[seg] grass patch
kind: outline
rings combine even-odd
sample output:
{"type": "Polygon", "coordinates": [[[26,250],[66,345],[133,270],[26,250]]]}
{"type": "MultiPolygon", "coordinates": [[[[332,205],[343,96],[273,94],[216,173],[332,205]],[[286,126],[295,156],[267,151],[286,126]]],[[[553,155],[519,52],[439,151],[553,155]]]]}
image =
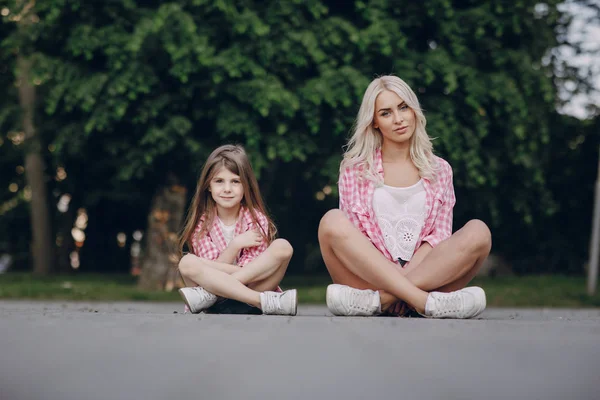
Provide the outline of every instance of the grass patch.
{"type": "Polygon", "coordinates": [[[62,300],[85,301],[180,301],[178,292],[142,291],[137,288],[135,278],[125,275],[104,275],[100,274],[64,275],[44,277],[36,277],[30,274],[18,273],[0,275],[0,299],[62,300]]]}
{"type": "MultiPolygon", "coordinates": [[[[42,278],[23,273],[10,273],[0,275],[0,299],[64,300],[85,301],[181,301],[177,292],[142,291],[136,288],[136,279],[127,275],[84,274],[51,276],[42,278]]],[[[600,307],[600,293],[590,297],[585,293],[586,283],[585,277],[545,276],[538,276],[487,278],[477,278],[471,283],[482,287],[486,290],[488,306],[493,307],[567,307],[571,308],[590,307],[600,307]]],[[[313,276],[305,277],[289,276],[281,283],[283,288],[298,288],[299,302],[307,304],[325,304],[325,287],[331,282],[328,276],[313,276]]]]}
{"type": "Polygon", "coordinates": [[[593,296],[588,296],[586,292],[586,277],[571,277],[552,275],[543,275],[541,276],[507,277],[497,278],[476,278],[471,284],[481,286],[486,292],[488,306],[494,307],[560,307],[569,308],[592,307],[600,307],[600,291],[593,296]]]}

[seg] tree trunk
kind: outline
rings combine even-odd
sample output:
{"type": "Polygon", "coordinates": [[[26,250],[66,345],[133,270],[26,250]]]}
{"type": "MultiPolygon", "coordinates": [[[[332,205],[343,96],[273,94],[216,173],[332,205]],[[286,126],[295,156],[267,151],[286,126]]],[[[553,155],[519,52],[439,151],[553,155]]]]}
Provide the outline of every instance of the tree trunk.
{"type": "Polygon", "coordinates": [[[50,221],[45,174],[45,163],[41,153],[41,142],[34,127],[35,93],[35,87],[30,83],[31,60],[21,54],[17,56],[19,99],[21,108],[23,128],[25,136],[25,168],[26,180],[31,192],[30,212],[32,233],[32,253],[34,265],[34,274],[45,275],[53,270],[53,249],[51,235],[50,221]]]}
{"type": "Polygon", "coordinates": [[[145,237],[145,247],[138,286],[142,289],[149,290],[171,290],[177,285],[177,273],[176,266],[179,260],[178,255],[177,242],[186,203],[186,189],[177,183],[174,177],[170,177],[170,183],[158,190],[154,197],[148,219],[148,224],[145,237]]]}

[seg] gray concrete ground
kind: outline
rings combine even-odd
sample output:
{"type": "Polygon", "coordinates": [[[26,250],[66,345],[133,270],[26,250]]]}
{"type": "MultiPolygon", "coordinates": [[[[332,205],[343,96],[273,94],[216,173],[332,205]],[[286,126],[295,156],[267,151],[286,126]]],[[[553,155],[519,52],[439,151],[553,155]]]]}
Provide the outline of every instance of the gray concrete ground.
{"type": "Polygon", "coordinates": [[[174,303],[116,303],[22,302],[0,301],[0,400],[191,399],[361,399],[368,398],[435,399],[600,399],[600,310],[535,310],[489,309],[477,320],[441,320],[382,318],[333,318],[323,306],[301,306],[297,317],[233,315],[183,315],[181,305],[174,303]]]}

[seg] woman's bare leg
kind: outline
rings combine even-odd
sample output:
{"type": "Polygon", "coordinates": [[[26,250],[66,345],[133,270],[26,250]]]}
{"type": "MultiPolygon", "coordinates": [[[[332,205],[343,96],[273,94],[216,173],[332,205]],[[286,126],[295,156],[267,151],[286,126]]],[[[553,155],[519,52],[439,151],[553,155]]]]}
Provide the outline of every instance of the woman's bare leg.
{"type": "Polygon", "coordinates": [[[476,275],[482,264],[489,254],[491,247],[491,233],[486,224],[479,220],[471,220],[462,228],[432,249],[428,244],[423,245],[417,252],[414,257],[407,267],[406,277],[414,284],[425,291],[438,291],[449,292],[464,288],[472,278],[476,275]]]}
{"type": "Polygon", "coordinates": [[[420,312],[424,312],[428,294],[414,285],[396,268],[395,264],[383,256],[371,243],[345,216],[340,210],[331,210],[322,218],[319,228],[319,240],[326,264],[333,280],[339,282],[352,280],[357,284],[365,286],[365,282],[394,296],[403,300],[420,312]],[[340,266],[351,272],[355,277],[349,276],[340,266]],[[362,282],[355,279],[359,277],[362,282]]]}
{"type": "MultiPolygon", "coordinates": [[[[348,269],[344,265],[337,257],[331,248],[328,244],[326,239],[322,239],[319,236],[319,242],[322,256],[333,282],[337,284],[346,285],[358,289],[365,289],[378,290],[375,286],[357,276],[348,269]]],[[[398,298],[382,290],[379,290],[381,305],[382,310],[386,310],[392,305],[398,301],[398,298]]]]}
{"type": "MultiPolygon", "coordinates": [[[[439,291],[448,292],[463,289],[475,275],[489,253],[491,246],[491,233],[485,224],[478,220],[472,220],[448,239],[441,243],[433,249],[427,244],[423,245],[415,255],[405,271],[399,271],[396,264],[392,263],[380,254],[377,263],[384,259],[416,286],[425,291],[439,291]]],[[[346,267],[345,263],[339,258],[331,246],[327,235],[321,235],[322,230],[328,229],[324,224],[332,223],[334,227],[340,227],[340,218],[351,224],[339,210],[332,210],[333,218],[323,218],[319,231],[319,239],[324,260],[334,283],[339,283],[359,289],[380,289],[380,296],[383,311],[396,304],[399,298],[388,291],[381,290],[381,287],[367,281],[353,272],[351,266],[346,267]]],[[[353,228],[375,252],[379,253],[366,238],[352,226],[353,228]]],[[[356,243],[363,249],[365,244],[356,243]]],[[[375,253],[369,252],[370,256],[375,253]]]]}

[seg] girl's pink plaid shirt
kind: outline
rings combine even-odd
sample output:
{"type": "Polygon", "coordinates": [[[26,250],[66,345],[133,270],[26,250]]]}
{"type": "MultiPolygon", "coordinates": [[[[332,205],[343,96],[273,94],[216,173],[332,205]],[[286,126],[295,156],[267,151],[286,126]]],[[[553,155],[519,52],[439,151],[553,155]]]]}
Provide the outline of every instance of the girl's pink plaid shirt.
{"type": "MultiPolygon", "coordinates": [[[[373,244],[383,255],[392,261],[396,262],[386,248],[382,232],[378,224],[372,205],[373,195],[376,187],[383,185],[384,172],[382,162],[381,150],[377,149],[375,156],[375,168],[381,179],[377,182],[361,177],[362,168],[359,164],[346,169],[342,172],[338,183],[339,195],[339,206],[346,216],[373,244]]],[[[426,193],[425,214],[425,221],[415,247],[415,252],[423,242],[427,242],[433,247],[452,235],[453,208],[456,202],[452,179],[452,169],[448,162],[439,157],[433,156],[438,165],[435,182],[422,178],[426,193]]]]}
{"type": "MultiPolygon", "coordinates": [[[[216,260],[227,246],[220,224],[215,220],[208,232],[201,237],[199,235],[202,225],[207,217],[203,214],[194,232],[192,239],[193,254],[201,258],[216,260]]],[[[242,249],[236,260],[236,264],[243,267],[250,262],[267,249],[268,244],[264,241],[259,245],[254,247],[242,249]]],[[[255,228],[256,226],[248,209],[242,207],[234,232],[234,237],[255,228]]],[[[257,219],[264,232],[268,232],[268,222],[265,215],[257,211],[257,219]]]]}

